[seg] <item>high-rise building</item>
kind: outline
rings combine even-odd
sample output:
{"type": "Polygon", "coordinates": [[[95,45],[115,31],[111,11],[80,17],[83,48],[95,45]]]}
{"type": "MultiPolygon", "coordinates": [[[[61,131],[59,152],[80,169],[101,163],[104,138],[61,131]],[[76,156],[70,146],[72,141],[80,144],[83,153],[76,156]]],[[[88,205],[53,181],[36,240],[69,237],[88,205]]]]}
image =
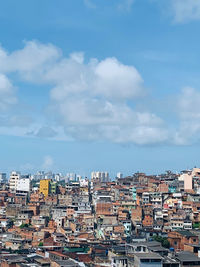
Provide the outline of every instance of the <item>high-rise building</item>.
{"type": "Polygon", "coordinates": [[[50,193],[55,194],[57,193],[57,189],[58,187],[57,182],[50,181],[50,193]]]}
{"type": "Polygon", "coordinates": [[[16,192],[17,188],[18,182],[21,176],[20,172],[12,171],[10,175],[9,183],[9,187],[10,191],[15,192],[16,192]]]}
{"type": "Polygon", "coordinates": [[[37,173],[33,175],[33,179],[36,180],[41,180],[45,178],[45,172],[43,171],[38,171],[37,173]]]}
{"type": "Polygon", "coordinates": [[[109,180],[109,173],[107,172],[102,172],[98,171],[96,172],[92,172],[91,174],[91,178],[94,182],[94,180],[98,180],[100,182],[108,182],[109,180]]]}
{"type": "Polygon", "coordinates": [[[51,180],[49,179],[42,179],[44,180],[40,180],[40,193],[44,193],[43,194],[45,197],[48,196],[49,192],[50,194],[50,184],[51,180]]]}
{"type": "Polygon", "coordinates": [[[123,178],[123,174],[119,172],[117,174],[117,178],[123,178]]]}
{"type": "Polygon", "coordinates": [[[30,190],[30,179],[28,178],[22,178],[18,180],[17,189],[17,191],[23,192],[27,192],[27,194],[30,190]]]}
{"type": "Polygon", "coordinates": [[[62,178],[62,174],[61,173],[57,173],[56,175],[55,173],[55,181],[59,182],[62,178]]]}
{"type": "Polygon", "coordinates": [[[68,182],[72,181],[76,181],[76,173],[67,173],[66,176],[66,181],[68,182]]]}

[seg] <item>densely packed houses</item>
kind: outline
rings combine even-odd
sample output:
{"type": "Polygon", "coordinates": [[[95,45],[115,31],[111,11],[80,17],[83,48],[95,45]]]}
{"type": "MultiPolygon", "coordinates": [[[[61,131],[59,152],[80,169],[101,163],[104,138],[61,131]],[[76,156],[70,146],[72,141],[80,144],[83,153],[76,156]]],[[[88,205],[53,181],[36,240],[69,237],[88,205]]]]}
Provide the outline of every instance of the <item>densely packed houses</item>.
{"type": "Polygon", "coordinates": [[[115,179],[110,179],[107,172],[93,172],[91,179],[85,179],[71,175],[67,178],[60,175],[46,174],[40,172],[36,175],[22,175],[17,172],[12,172],[6,183],[5,174],[0,175],[5,178],[1,181],[0,192],[0,259],[1,267],[49,267],[79,266],[146,267],[150,266],[163,267],[200,266],[200,169],[195,168],[176,174],[169,171],[163,174],[149,176],[143,173],[139,173],[123,178],[121,174],[115,179]]]}

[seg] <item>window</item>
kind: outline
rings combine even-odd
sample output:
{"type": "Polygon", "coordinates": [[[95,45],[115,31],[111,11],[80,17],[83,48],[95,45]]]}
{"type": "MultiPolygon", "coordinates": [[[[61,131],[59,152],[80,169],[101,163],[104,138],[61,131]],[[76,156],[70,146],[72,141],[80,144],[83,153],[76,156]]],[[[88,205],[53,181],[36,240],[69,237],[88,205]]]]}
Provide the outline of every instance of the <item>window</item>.
{"type": "Polygon", "coordinates": [[[174,241],[174,245],[177,245],[177,241],[174,241]]]}
{"type": "Polygon", "coordinates": [[[149,259],[142,259],[139,261],[144,262],[149,262],[149,259]]]}

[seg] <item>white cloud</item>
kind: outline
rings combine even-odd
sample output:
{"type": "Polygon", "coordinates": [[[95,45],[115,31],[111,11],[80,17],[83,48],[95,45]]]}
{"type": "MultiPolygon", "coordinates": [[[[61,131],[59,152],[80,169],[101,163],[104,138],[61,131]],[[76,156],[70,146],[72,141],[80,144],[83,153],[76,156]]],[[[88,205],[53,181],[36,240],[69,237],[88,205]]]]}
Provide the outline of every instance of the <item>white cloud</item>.
{"type": "Polygon", "coordinates": [[[12,84],[9,80],[4,74],[0,73],[0,110],[4,110],[5,109],[10,105],[15,104],[17,101],[15,94],[15,90],[12,84]]]}
{"type": "Polygon", "coordinates": [[[138,97],[144,94],[143,80],[137,70],[132,66],[128,66],[121,63],[116,58],[108,58],[99,62],[97,59],[91,59],[89,63],[85,63],[81,55],[81,60],[76,60],[72,57],[63,60],[47,73],[46,80],[54,80],[58,85],[51,90],[51,98],[55,106],[56,111],[59,111],[63,125],[67,135],[71,135],[74,139],[89,140],[107,140],[115,142],[133,142],[138,144],[155,143],[164,141],[167,137],[166,133],[163,129],[163,121],[153,114],[145,112],[136,112],[132,107],[127,104],[127,101],[134,100],[138,97]]]}
{"type": "Polygon", "coordinates": [[[122,64],[114,58],[108,58],[98,63],[95,69],[95,73],[97,77],[96,86],[95,86],[97,93],[102,94],[106,97],[110,99],[115,98],[121,99],[132,98],[141,94],[143,90],[142,85],[143,87],[143,82],[141,77],[137,70],[132,66],[127,66],[122,64]]]}
{"type": "Polygon", "coordinates": [[[33,119],[30,117],[26,115],[15,115],[11,114],[9,115],[1,115],[0,118],[0,124],[2,128],[2,126],[11,127],[15,126],[19,127],[23,127],[21,128],[25,127],[25,128],[29,126],[33,123],[33,119]]]}
{"type": "Polygon", "coordinates": [[[141,96],[144,92],[143,81],[140,75],[136,69],[132,66],[128,66],[121,63],[115,58],[108,58],[99,62],[97,59],[91,59],[89,63],[79,62],[71,57],[67,59],[64,59],[53,67],[52,69],[46,72],[46,76],[43,78],[48,82],[56,83],[56,87],[52,91],[51,95],[53,99],[62,100],[76,93],[86,93],[90,95],[90,98],[95,96],[102,97],[110,99],[117,99],[121,101],[127,99],[136,98],[134,97],[141,96]]]}
{"type": "Polygon", "coordinates": [[[4,73],[11,72],[18,72],[23,79],[35,82],[37,82],[37,79],[41,80],[43,78],[41,77],[47,70],[47,69],[51,67],[61,56],[60,50],[54,46],[50,44],[45,44],[45,45],[35,41],[25,42],[25,45],[23,49],[17,50],[11,53],[6,52],[3,48],[0,48],[0,72],[4,73]]]}
{"type": "Polygon", "coordinates": [[[183,88],[180,96],[178,104],[179,108],[179,113],[181,118],[185,120],[192,119],[199,119],[200,121],[200,111],[199,107],[200,99],[200,92],[193,88],[189,87],[184,87],[186,88],[183,88]]]}
{"type": "Polygon", "coordinates": [[[181,145],[186,145],[200,141],[200,111],[199,107],[200,99],[200,93],[199,91],[195,89],[190,87],[187,87],[182,89],[181,93],[179,96],[177,104],[179,119],[179,124],[180,124],[176,133],[175,134],[175,143],[181,145]]]}
{"type": "Polygon", "coordinates": [[[42,165],[42,169],[46,170],[44,171],[49,171],[53,166],[54,165],[54,161],[52,157],[48,155],[44,157],[44,160],[42,165]]]}
{"type": "MultiPolygon", "coordinates": [[[[147,111],[138,111],[134,109],[135,104],[141,96],[145,96],[145,91],[142,77],[134,66],[125,65],[115,58],[107,58],[100,61],[97,59],[93,58],[86,61],[83,53],[78,52],[70,54],[69,57],[63,57],[60,50],[50,44],[47,45],[32,41],[26,43],[23,49],[11,53],[5,52],[1,47],[0,54],[0,71],[4,72],[3,77],[7,74],[14,72],[24,81],[35,83],[46,84],[52,86],[50,93],[52,109],[56,115],[56,124],[58,128],[62,126],[68,139],[95,140],[108,140],[114,142],[132,142],[138,144],[147,144],[158,143],[166,141],[168,136],[164,123],[160,118],[151,112],[147,111]]],[[[41,136],[51,138],[55,138],[56,133],[51,126],[47,127],[42,126],[38,127],[36,122],[36,128],[29,126],[26,132],[33,133],[29,136],[41,136]]],[[[63,140],[62,130],[59,135],[63,140]]]]}
{"type": "Polygon", "coordinates": [[[200,18],[200,1],[198,0],[170,0],[173,13],[175,22],[180,23],[195,20],[199,20],[200,18]]]}
{"type": "Polygon", "coordinates": [[[52,128],[48,126],[44,126],[40,128],[35,135],[36,136],[42,138],[52,138],[56,136],[57,134],[57,132],[52,128]]]}
{"type": "Polygon", "coordinates": [[[166,131],[164,134],[164,127],[162,121],[158,117],[153,114],[147,113],[135,112],[126,105],[121,105],[113,104],[109,102],[103,103],[96,101],[93,103],[84,103],[72,102],[73,107],[67,102],[62,108],[61,114],[63,114],[65,128],[67,133],[78,139],[99,140],[108,140],[114,142],[132,142],[137,144],[158,143],[166,140],[167,136],[166,131]]]}

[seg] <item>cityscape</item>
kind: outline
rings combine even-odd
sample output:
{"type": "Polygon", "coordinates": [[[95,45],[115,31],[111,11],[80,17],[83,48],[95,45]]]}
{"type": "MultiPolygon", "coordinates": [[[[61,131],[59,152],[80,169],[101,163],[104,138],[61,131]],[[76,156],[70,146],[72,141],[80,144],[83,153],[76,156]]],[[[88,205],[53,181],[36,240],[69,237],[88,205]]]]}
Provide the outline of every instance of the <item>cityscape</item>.
{"type": "Polygon", "coordinates": [[[0,260],[2,266],[17,267],[34,266],[110,266],[114,267],[129,266],[136,267],[151,266],[162,267],[200,266],[200,168],[188,169],[176,174],[170,171],[157,175],[149,175],[138,172],[126,177],[120,172],[114,177],[110,177],[107,171],[95,171],[91,173],[91,177],[83,177],[70,172],[65,175],[49,172],[39,171],[35,174],[23,174],[13,170],[7,178],[6,173],[0,173],[0,260]]]}
{"type": "Polygon", "coordinates": [[[0,222],[0,267],[200,267],[200,61],[200,0],[0,0],[0,222]]]}

